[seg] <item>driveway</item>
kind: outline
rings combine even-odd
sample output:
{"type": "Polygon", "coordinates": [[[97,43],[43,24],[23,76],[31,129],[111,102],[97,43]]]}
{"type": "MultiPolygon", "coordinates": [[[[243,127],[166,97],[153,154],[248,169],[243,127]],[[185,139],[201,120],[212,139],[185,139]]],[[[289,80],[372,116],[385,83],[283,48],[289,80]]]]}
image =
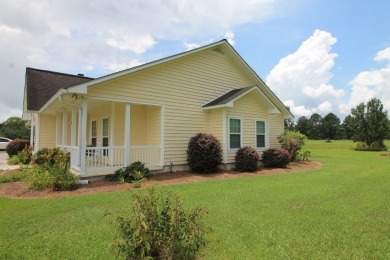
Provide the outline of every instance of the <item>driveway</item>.
{"type": "Polygon", "coordinates": [[[7,155],[6,151],[0,150],[0,170],[15,169],[19,168],[19,166],[17,165],[8,165],[7,161],[8,157],[8,153],[7,155]]]}

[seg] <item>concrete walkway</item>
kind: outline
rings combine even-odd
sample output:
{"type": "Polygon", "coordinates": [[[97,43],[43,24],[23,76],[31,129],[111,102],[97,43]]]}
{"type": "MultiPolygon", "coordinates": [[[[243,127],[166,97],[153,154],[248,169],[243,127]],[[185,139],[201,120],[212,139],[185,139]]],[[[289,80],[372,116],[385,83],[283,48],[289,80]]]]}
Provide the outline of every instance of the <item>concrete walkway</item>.
{"type": "Polygon", "coordinates": [[[7,163],[8,155],[5,151],[1,150],[0,151],[0,170],[6,170],[17,169],[21,166],[17,165],[10,165],[7,163]]]}

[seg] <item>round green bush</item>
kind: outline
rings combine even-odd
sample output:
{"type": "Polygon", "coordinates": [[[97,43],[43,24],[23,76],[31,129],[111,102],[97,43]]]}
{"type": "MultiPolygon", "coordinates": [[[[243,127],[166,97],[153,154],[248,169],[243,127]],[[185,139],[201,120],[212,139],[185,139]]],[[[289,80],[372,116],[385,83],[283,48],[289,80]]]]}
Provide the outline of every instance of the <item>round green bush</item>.
{"type": "Polygon", "coordinates": [[[240,148],[237,152],[235,158],[235,164],[236,170],[241,171],[248,171],[253,172],[251,171],[256,171],[258,167],[258,162],[260,158],[258,152],[253,148],[249,146],[247,146],[240,148]]]}
{"type": "Polygon", "coordinates": [[[290,161],[290,155],[288,151],[284,149],[276,148],[271,148],[263,152],[262,157],[262,161],[263,159],[264,166],[268,167],[285,168],[288,164],[290,161]]]}
{"type": "Polygon", "coordinates": [[[218,168],[222,161],[222,151],[220,142],[217,138],[210,134],[203,133],[199,133],[194,136],[190,138],[188,145],[187,154],[187,160],[191,171],[201,173],[210,173],[217,172],[218,168]]]}
{"type": "Polygon", "coordinates": [[[25,139],[15,139],[8,144],[6,148],[6,151],[9,156],[10,157],[16,155],[20,152],[24,150],[23,149],[30,145],[30,141],[25,139]]]}

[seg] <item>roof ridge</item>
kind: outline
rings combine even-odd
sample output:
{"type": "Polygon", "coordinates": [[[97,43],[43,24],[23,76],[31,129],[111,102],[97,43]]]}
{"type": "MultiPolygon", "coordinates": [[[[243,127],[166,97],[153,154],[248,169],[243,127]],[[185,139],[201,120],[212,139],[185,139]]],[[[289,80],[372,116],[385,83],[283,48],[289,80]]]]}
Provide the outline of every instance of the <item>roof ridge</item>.
{"type": "Polygon", "coordinates": [[[43,72],[55,74],[67,76],[83,78],[87,79],[91,79],[91,80],[95,79],[95,78],[83,76],[67,73],[60,72],[48,70],[32,68],[30,67],[26,67],[26,71],[31,70],[43,72]]]}

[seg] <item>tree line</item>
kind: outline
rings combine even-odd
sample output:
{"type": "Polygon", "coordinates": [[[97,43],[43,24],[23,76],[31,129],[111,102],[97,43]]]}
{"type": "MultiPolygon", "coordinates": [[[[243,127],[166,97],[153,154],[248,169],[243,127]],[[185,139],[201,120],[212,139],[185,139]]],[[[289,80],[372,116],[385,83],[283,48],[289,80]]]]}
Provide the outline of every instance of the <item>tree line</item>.
{"type": "Polygon", "coordinates": [[[377,142],[381,145],[383,145],[383,140],[390,139],[390,121],[388,117],[388,112],[384,109],[381,100],[374,98],[365,103],[361,103],[356,107],[351,109],[351,113],[345,117],[343,123],[334,113],[329,113],[323,117],[319,114],[315,113],[308,117],[303,116],[298,118],[296,122],[292,120],[285,120],[285,128],[291,130],[297,131],[305,135],[310,139],[349,139],[355,141],[364,142],[370,146],[373,142],[377,142]]]}

